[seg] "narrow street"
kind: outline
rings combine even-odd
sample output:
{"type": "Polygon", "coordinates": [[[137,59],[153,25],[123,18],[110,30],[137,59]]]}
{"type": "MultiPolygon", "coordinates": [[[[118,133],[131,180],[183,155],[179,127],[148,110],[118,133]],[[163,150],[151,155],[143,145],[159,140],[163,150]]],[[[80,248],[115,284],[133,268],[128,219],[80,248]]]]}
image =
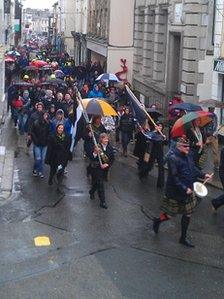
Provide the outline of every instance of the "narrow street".
{"type": "MultiPolygon", "coordinates": [[[[160,298],[164,296],[168,298],[221,298],[224,292],[224,288],[221,283],[224,272],[223,233],[224,224],[222,209],[216,216],[211,213],[209,197],[201,203],[193,217],[190,229],[190,234],[196,246],[195,250],[186,248],[178,244],[180,217],[162,225],[160,234],[156,237],[152,230],[152,218],[158,214],[162,192],[155,189],[156,181],[154,176],[150,176],[144,185],[137,179],[134,158],[123,158],[118,154],[106,188],[108,210],[100,209],[98,199],[89,200],[89,182],[85,175],[86,163],[82,155],[82,143],[78,145],[75,157],[68,167],[68,173],[64,181],[65,196],[58,195],[54,186],[47,186],[47,178],[41,179],[32,176],[32,151],[25,153],[25,139],[17,134],[11,123],[9,123],[10,140],[6,141],[12,146],[18,136],[18,147],[15,152],[14,189],[12,197],[0,209],[0,233],[1,237],[0,250],[0,299],[19,298],[160,298]],[[43,235],[49,236],[51,243],[50,247],[35,247],[34,238],[43,235]]],[[[214,196],[222,191],[210,187],[209,196],[214,196]]]]}

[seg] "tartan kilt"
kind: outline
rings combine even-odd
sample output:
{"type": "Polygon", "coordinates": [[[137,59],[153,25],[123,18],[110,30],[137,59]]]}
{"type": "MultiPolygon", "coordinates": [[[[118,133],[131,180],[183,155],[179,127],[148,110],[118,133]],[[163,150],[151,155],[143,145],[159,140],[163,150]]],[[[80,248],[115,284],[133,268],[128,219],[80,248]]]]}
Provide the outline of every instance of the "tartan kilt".
{"type": "Polygon", "coordinates": [[[194,193],[189,197],[189,199],[187,203],[184,203],[171,198],[164,197],[162,202],[161,209],[163,212],[170,216],[174,216],[178,214],[183,214],[188,215],[192,214],[195,208],[198,204],[198,200],[194,193]]]}

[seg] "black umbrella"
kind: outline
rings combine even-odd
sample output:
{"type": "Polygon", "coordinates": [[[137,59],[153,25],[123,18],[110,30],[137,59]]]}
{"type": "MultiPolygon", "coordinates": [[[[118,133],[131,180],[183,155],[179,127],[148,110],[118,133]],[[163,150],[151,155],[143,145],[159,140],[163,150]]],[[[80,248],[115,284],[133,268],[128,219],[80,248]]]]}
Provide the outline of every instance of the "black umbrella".
{"type": "Polygon", "coordinates": [[[39,68],[39,71],[47,71],[52,70],[52,66],[46,66],[39,68]]]}
{"type": "Polygon", "coordinates": [[[33,66],[27,66],[23,68],[23,70],[28,71],[33,71],[37,70],[37,67],[33,66]]]}
{"type": "Polygon", "coordinates": [[[46,85],[51,85],[56,86],[60,85],[66,87],[67,87],[67,86],[66,82],[61,79],[57,78],[58,79],[52,79],[48,80],[44,83],[46,83],[46,85]]]}
{"type": "Polygon", "coordinates": [[[23,87],[30,87],[35,86],[33,84],[28,82],[23,81],[20,81],[16,82],[13,84],[14,86],[23,87]]]}
{"type": "Polygon", "coordinates": [[[175,109],[189,111],[187,112],[194,111],[200,111],[202,110],[201,106],[191,103],[190,103],[182,102],[184,103],[175,104],[169,107],[171,108],[168,109],[175,109]]]}

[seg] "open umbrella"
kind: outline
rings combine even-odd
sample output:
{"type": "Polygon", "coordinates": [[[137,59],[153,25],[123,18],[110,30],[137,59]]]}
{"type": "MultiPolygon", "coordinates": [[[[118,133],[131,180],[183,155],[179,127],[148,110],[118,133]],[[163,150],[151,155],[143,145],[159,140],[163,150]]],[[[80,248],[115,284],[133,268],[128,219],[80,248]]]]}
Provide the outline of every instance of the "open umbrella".
{"type": "Polygon", "coordinates": [[[199,105],[200,104],[204,107],[212,107],[219,108],[223,109],[224,107],[224,102],[222,102],[217,100],[211,99],[207,99],[209,100],[203,100],[199,101],[199,105]]]}
{"type": "Polygon", "coordinates": [[[38,69],[37,67],[33,65],[31,65],[24,67],[23,70],[28,71],[34,71],[38,69]]]}
{"type": "Polygon", "coordinates": [[[7,55],[13,56],[17,56],[17,57],[21,56],[19,52],[14,50],[12,51],[7,52],[7,55]]]}
{"type": "Polygon", "coordinates": [[[40,68],[46,65],[47,65],[49,64],[45,61],[41,60],[34,60],[36,61],[32,61],[31,64],[33,66],[37,66],[35,67],[40,68]]]}
{"type": "Polygon", "coordinates": [[[93,115],[110,116],[116,116],[117,114],[115,110],[102,98],[91,98],[89,99],[82,99],[82,104],[88,115],[89,114],[93,115]]]}
{"type": "Polygon", "coordinates": [[[65,81],[61,79],[57,78],[53,79],[50,79],[45,82],[44,81],[45,85],[47,85],[60,86],[58,85],[64,86],[66,87],[67,85],[65,81]]]}
{"type": "Polygon", "coordinates": [[[190,112],[186,114],[177,120],[173,126],[171,133],[172,138],[179,137],[185,134],[186,134],[186,130],[190,127],[190,124],[193,120],[198,119],[200,120],[199,126],[202,127],[203,127],[211,121],[211,113],[204,111],[198,111],[194,112],[190,112]]]}
{"type": "Polygon", "coordinates": [[[182,102],[182,103],[175,104],[169,107],[169,109],[173,109],[184,110],[189,112],[194,111],[200,111],[203,109],[200,106],[193,103],[182,102]]]}
{"type": "Polygon", "coordinates": [[[65,76],[64,72],[61,70],[55,70],[54,73],[56,77],[56,78],[63,79],[65,76]]]}
{"type": "Polygon", "coordinates": [[[14,86],[23,87],[32,87],[33,85],[34,84],[27,82],[23,81],[20,81],[16,82],[13,84],[14,86]]]}
{"type": "Polygon", "coordinates": [[[97,81],[102,81],[100,80],[105,81],[107,82],[108,81],[120,82],[116,75],[111,73],[103,73],[105,74],[101,74],[96,80],[97,81]]]}
{"type": "Polygon", "coordinates": [[[51,71],[49,70],[53,71],[52,68],[52,66],[50,65],[46,65],[44,66],[40,68],[39,67],[39,71],[51,71]]]}
{"type": "Polygon", "coordinates": [[[10,63],[14,63],[15,61],[15,59],[9,56],[5,57],[5,62],[10,63]]]}

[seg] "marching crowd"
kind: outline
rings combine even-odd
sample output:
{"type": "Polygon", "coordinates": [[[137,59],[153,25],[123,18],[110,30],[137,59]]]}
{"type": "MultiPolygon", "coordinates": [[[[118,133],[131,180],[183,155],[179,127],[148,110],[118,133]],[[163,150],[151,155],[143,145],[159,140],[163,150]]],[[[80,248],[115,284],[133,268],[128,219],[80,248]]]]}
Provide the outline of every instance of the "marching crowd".
{"type": "MultiPolygon", "coordinates": [[[[157,162],[158,168],[157,188],[166,189],[159,217],[153,220],[153,231],[157,234],[161,223],[168,220],[177,214],[182,214],[180,243],[188,247],[194,246],[187,238],[187,231],[190,221],[190,217],[197,204],[197,199],[192,184],[199,179],[211,179],[212,175],[202,171],[208,146],[212,148],[215,169],[219,169],[221,178],[223,183],[224,151],[221,155],[221,165],[219,160],[217,130],[217,118],[213,106],[208,109],[209,122],[202,126],[199,117],[189,121],[184,133],[172,139],[172,129],[177,120],[192,110],[173,108],[183,102],[178,94],[169,104],[168,121],[169,132],[165,134],[164,123],[160,121],[160,115],[155,104],[145,113],[150,117],[140,121],[132,104],[132,100],[127,92],[124,84],[117,85],[113,82],[96,79],[103,73],[103,67],[97,62],[75,67],[74,61],[66,54],[51,58],[52,49],[48,48],[41,52],[42,58],[53,72],[35,72],[23,71],[30,64],[28,48],[23,48],[17,58],[17,71],[20,75],[19,83],[12,78],[7,77],[8,87],[8,103],[14,124],[21,135],[27,134],[27,148],[33,146],[34,165],[32,171],[33,177],[45,178],[45,164],[50,166],[48,185],[56,184],[58,192],[62,193],[62,181],[65,174],[67,165],[73,156],[73,150],[79,140],[83,139],[84,152],[89,161],[87,169],[87,176],[91,176],[91,187],[89,191],[90,199],[94,199],[96,191],[100,201],[100,208],[108,209],[105,193],[104,183],[108,178],[108,172],[115,159],[115,144],[121,143],[124,158],[128,157],[128,147],[130,143],[134,143],[134,154],[137,158],[138,174],[140,180],[144,181],[157,162]],[[114,117],[103,117],[103,115],[90,115],[86,118],[84,114],[79,118],[78,111],[80,104],[80,98],[102,98],[115,109],[118,114],[114,117]],[[168,166],[168,176],[165,185],[165,162],[168,166]],[[168,146],[168,153],[164,152],[168,146]]],[[[224,203],[223,196],[211,201],[215,210],[224,203]]]]}

